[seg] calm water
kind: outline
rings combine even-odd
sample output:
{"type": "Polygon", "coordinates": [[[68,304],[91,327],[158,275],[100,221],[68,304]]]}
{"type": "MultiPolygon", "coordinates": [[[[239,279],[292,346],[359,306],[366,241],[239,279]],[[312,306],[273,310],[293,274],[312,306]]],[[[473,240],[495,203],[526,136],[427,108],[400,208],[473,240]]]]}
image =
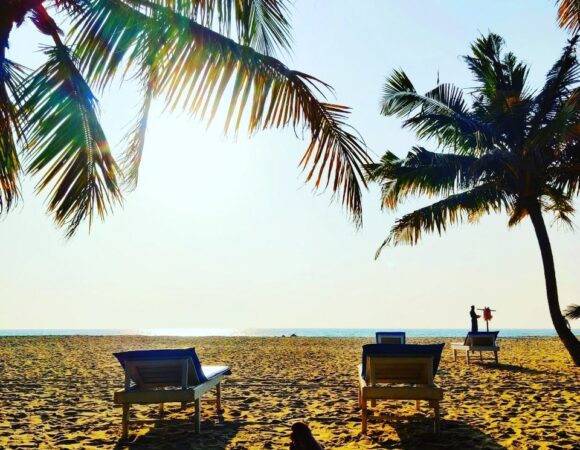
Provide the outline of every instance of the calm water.
{"type": "MultiPolygon", "coordinates": [[[[340,328],[253,328],[241,329],[225,328],[219,329],[197,328],[188,329],[168,328],[166,329],[12,329],[0,330],[0,336],[68,336],[72,335],[103,336],[133,335],[154,336],[247,336],[269,337],[276,336],[289,336],[293,334],[305,337],[374,337],[374,333],[380,329],[340,328]]],[[[401,330],[389,329],[382,329],[379,331],[406,331],[408,337],[464,337],[467,329],[405,329],[401,330]]],[[[505,329],[500,331],[500,337],[512,337],[535,336],[545,337],[556,336],[555,331],[550,329],[505,329]]],[[[577,335],[580,330],[574,330],[577,335]]]]}

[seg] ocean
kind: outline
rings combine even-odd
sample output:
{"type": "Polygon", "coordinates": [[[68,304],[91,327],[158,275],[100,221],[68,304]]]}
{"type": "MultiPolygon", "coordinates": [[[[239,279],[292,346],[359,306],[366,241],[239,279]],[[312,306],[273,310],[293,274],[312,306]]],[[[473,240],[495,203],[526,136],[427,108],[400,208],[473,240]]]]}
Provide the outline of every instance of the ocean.
{"type": "MultiPolygon", "coordinates": [[[[288,336],[294,335],[304,337],[332,337],[336,338],[353,337],[374,337],[376,331],[405,331],[408,337],[464,337],[468,329],[399,329],[341,328],[211,328],[159,328],[157,329],[6,329],[0,330],[0,336],[71,336],[75,335],[90,336],[110,336],[131,335],[154,336],[198,337],[207,336],[246,336],[265,337],[288,336]]],[[[500,331],[500,338],[511,338],[531,336],[540,337],[552,337],[557,335],[553,329],[504,329],[500,331]]],[[[580,330],[574,330],[575,334],[579,334],[580,330]]]]}

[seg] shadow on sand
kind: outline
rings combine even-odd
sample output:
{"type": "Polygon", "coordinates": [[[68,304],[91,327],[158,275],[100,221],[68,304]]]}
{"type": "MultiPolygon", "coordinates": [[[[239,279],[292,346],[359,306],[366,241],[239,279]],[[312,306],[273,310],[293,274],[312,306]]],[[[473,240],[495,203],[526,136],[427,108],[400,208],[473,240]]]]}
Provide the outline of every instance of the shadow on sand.
{"type": "Polygon", "coordinates": [[[503,450],[506,448],[496,442],[492,437],[462,421],[446,420],[441,420],[441,433],[437,435],[432,432],[432,419],[425,418],[422,420],[415,417],[410,420],[391,422],[389,425],[395,429],[399,436],[400,442],[386,444],[377,440],[374,442],[382,447],[379,448],[392,448],[412,450],[451,449],[462,450],[466,449],[503,450]]]}
{"type": "Polygon", "coordinates": [[[484,363],[478,362],[476,364],[486,368],[504,371],[518,373],[530,374],[534,375],[539,374],[545,374],[546,372],[544,371],[526,367],[516,365],[506,364],[484,363]]]}
{"type": "MultiPolygon", "coordinates": [[[[153,427],[145,434],[131,437],[127,440],[119,440],[115,446],[115,450],[128,449],[210,449],[214,450],[226,448],[229,442],[233,439],[241,425],[240,422],[216,421],[204,421],[201,426],[202,430],[199,434],[195,433],[192,420],[182,419],[168,419],[164,418],[155,423],[153,427]]],[[[134,427],[133,432],[137,431],[134,427]]]]}

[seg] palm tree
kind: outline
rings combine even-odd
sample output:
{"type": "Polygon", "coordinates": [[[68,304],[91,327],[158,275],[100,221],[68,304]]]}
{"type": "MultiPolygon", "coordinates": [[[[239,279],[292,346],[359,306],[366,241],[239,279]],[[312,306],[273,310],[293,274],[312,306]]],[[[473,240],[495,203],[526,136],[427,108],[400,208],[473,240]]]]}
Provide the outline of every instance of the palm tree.
{"type": "Polygon", "coordinates": [[[382,114],[404,117],[403,126],[414,131],[419,139],[426,139],[437,144],[445,152],[432,152],[420,146],[415,147],[402,159],[388,151],[379,163],[368,166],[369,179],[382,184],[382,206],[393,210],[408,196],[421,195],[441,198],[435,203],[405,215],[397,220],[377,254],[388,244],[417,244],[423,232],[437,231],[440,235],[451,224],[476,221],[484,214],[506,211],[509,216],[509,226],[515,226],[529,215],[535,231],[542,257],[550,315],[557,333],[576,364],[580,366],[580,346],[578,340],[567,326],[559,305],[554,260],[543,213],[549,213],[570,225],[574,199],[580,191],[580,68],[575,52],[578,36],[572,39],[549,72],[544,87],[535,93],[525,84],[529,68],[517,59],[514,54],[503,52],[504,41],[499,35],[491,34],[476,40],[471,47],[472,55],[463,58],[475,77],[476,85],[471,92],[471,103],[465,99],[462,90],[452,84],[442,83],[423,95],[419,94],[405,73],[398,69],[387,79],[382,100],[382,114]]]}
{"type": "Polygon", "coordinates": [[[67,236],[72,236],[83,221],[91,222],[96,212],[101,218],[122,199],[121,184],[133,189],[137,181],[151,102],[157,98],[162,99],[170,110],[179,109],[211,122],[225,94],[228,108],[225,130],[237,129],[245,122],[250,133],[266,128],[290,126],[309,128],[312,138],[300,163],[316,186],[329,186],[350,212],[358,225],[361,220],[361,186],[365,183],[361,167],[369,161],[361,139],[346,127],[347,107],[326,102],[322,91],[331,89],[329,85],[306,73],[290,69],[274,57],[276,53],[289,51],[291,42],[287,0],[1,0],[0,5],[0,213],[9,211],[20,197],[19,178],[22,172],[40,176],[37,191],[49,190],[48,208],[58,224],[67,227],[67,236]],[[100,123],[95,92],[110,86],[113,80],[138,79],[142,93],[142,107],[127,138],[127,147],[119,163],[115,161],[100,123]],[[54,45],[42,48],[47,61],[33,72],[6,57],[12,30],[26,20],[31,20],[40,32],[51,37],[54,45]],[[54,17],[70,25],[66,40],[54,17]]]}

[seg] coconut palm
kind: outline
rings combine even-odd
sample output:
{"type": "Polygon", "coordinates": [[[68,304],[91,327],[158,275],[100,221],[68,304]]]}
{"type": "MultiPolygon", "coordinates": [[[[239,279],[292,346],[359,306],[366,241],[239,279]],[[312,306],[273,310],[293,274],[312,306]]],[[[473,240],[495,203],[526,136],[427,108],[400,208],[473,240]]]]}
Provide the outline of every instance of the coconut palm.
{"type": "Polygon", "coordinates": [[[472,55],[463,58],[477,81],[469,102],[458,87],[443,82],[424,95],[418,93],[404,71],[397,70],[387,79],[382,100],[382,115],[404,117],[403,126],[414,131],[418,138],[437,145],[443,152],[430,151],[421,146],[414,147],[403,159],[388,151],[379,163],[368,166],[369,178],[382,185],[382,207],[394,210],[407,197],[419,195],[440,198],[435,203],[405,215],[397,220],[379,251],[387,244],[416,244],[424,232],[444,232],[449,225],[465,221],[474,222],[484,214],[506,212],[509,216],[509,226],[515,226],[527,217],[531,218],[541,252],[550,314],[555,329],[576,364],[580,365],[580,346],[578,340],[568,328],[560,310],[553,255],[543,214],[551,214],[570,225],[573,211],[573,199],[580,191],[580,69],[575,53],[578,37],[572,39],[547,75],[545,85],[536,93],[525,84],[529,69],[512,54],[503,51],[504,41],[499,35],[490,34],[477,40],[471,45],[472,55]]]}
{"type": "Polygon", "coordinates": [[[331,87],[309,74],[290,69],[276,58],[276,53],[288,53],[291,42],[287,0],[1,0],[0,5],[0,212],[9,211],[20,197],[19,180],[21,172],[39,176],[37,191],[49,191],[48,208],[58,224],[66,227],[70,237],[84,220],[91,222],[96,212],[102,218],[122,197],[122,181],[130,189],[136,185],[151,102],[159,97],[170,110],[179,109],[211,122],[222,102],[228,107],[224,130],[235,130],[245,123],[250,133],[267,128],[290,126],[309,129],[312,136],[301,162],[316,187],[329,185],[359,224],[361,219],[361,184],[365,183],[360,166],[369,161],[361,141],[345,124],[349,108],[326,102],[323,93],[331,87]],[[142,95],[142,107],[126,140],[127,146],[118,164],[114,159],[99,120],[96,94],[116,80],[138,80],[142,95]],[[53,44],[42,48],[47,61],[33,72],[6,58],[11,32],[25,20],[30,20],[40,32],[51,37],[53,44]],[[55,18],[69,27],[66,40],[55,18]]]}

